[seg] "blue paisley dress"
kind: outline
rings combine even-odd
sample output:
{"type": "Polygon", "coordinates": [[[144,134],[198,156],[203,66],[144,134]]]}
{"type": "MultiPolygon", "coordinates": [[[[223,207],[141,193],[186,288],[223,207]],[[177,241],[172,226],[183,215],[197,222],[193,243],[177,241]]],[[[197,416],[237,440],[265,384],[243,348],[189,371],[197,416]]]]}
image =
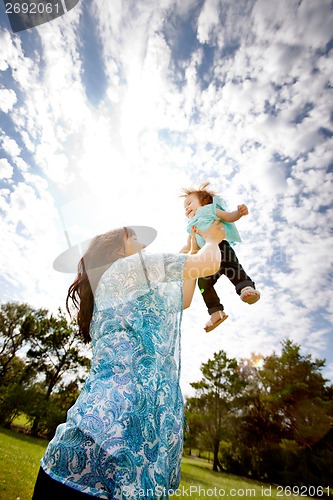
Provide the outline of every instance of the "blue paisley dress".
{"type": "Polygon", "coordinates": [[[132,498],[163,499],[179,485],[183,438],[183,400],[179,384],[180,372],[180,327],[183,304],[182,287],[182,274],[186,255],[143,253],[120,259],[110,266],[102,276],[95,292],[95,304],[90,330],[93,352],[90,372],[81,393],[73,407],[68,412],[67,421],[59,426],[41,461],[42,469],[54,479],[75,489],[99,498],[118,500],[132,498]]]}

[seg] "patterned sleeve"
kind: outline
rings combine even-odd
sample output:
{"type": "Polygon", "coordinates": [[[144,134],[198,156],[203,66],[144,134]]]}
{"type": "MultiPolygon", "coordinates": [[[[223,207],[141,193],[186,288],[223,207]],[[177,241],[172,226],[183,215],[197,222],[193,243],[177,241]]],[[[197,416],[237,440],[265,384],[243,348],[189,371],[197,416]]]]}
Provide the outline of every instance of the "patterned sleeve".
{"type": "Polygon", "coordinates": [[[182,281],[183,270],[187,256],[184,254],[164,254],[164,263],[165,277],[165,281],[182,281]]]}
{"type": "Polygon", "coordinates": [[[185,254],[162,253],[160,254],[148,254],[142,252],[143,262],[147,272],[147,278],[151,284],[161,284],[167,282],[178,282],[182,281],[183,269],[186,258],[185,254]]]}
{"type": "Polygon", "coordinates": [[[177,282],[181,282],[186,256],[185,254],[150,254],[143,252],[140,257],[138,254],[122,259],[112,264],[102,277],[95,292],[95,303],[99,309],[106,309],[111,305],[115,305],[132,300],[146,293],[153,287],[164,283],[177,282]]]}

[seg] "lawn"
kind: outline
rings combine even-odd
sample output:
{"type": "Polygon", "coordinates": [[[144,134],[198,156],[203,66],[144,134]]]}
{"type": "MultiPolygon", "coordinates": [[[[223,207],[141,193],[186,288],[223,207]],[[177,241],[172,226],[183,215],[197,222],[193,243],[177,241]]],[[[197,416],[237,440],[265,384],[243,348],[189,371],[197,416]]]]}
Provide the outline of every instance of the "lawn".
{"type": "Polygon", "coordinates": [[[263,483],[229,474],[215,472],[211,470],[212,465],[205,460],[194,458],[184,457],[182,463],[182,479],[179,490],[180,496],[174,498],[189,498],[193,500],[208,498],[219,499],[226,497],[237,499],[252,498],[258,498],[284,499],[297,498],[297,496],[285,495],[283,488],[278,489],[268,484],[263,483]]]}
{"type": "Polygon", "coordinates": [[[20,433],[0,428],[0,500],[31,500],[32,493],[35,481],[39,468],[39,462],[43,454],[47,444],[46,440],[30,437],[20,433]]]}
{"type": "MultiPolygon", "coordinates": [[[[169,498],[197,500],[201,499],[230,497],[234,499],[255,498],[268,498],[280,500],[293,498],[297,497],[285,489],[278,489],[266,484],[227,474],[218,473],[211,470],[211,465],[205,460],[197,458],[184,457],[182,465],[182,479],[179,489],[169,498]]],[[[35,480],[39,467],[39,463],[47,444],[46,440],[34,438],[13,431],[0,428],[0,500],[31,500],[35,480]]],[[[328,497],[328,492],[324,491],[320,498],[328,497]]]]}

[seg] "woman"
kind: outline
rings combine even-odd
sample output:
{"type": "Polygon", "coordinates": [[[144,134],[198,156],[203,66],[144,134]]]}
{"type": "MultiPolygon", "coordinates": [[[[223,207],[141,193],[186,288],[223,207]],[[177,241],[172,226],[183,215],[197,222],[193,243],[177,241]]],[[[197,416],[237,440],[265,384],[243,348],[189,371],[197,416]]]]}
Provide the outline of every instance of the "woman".
{"type": "Polygon", "coordinates": [[[91,369],[82,392],[74,405],[68,412],[67,421],[59,426],[41,461],[41,468],[36,482],[33,500],[71,499],[71,500],[95,497],[115,500],[129,498],[168,498],[168,491],[176,489],[179,484],[183,437],[183,400],[179,384],[180,370],[180,336],[181,310],[191,304],[196,278],[214,274],[219,267],[220,260],[219,243],[225,235],[219,224],[215,222],[206,232],[198,231],[207,242],[197,254],[142,254],[143,247],[138,241],[134,232],[126,228],[117,229],[96,237],[79,263],[77,277],[69,289],[66,303],[68,308],[70,298],[78,309],[78,328],[85,341],[92,341],[92,354],[91,369]]]}

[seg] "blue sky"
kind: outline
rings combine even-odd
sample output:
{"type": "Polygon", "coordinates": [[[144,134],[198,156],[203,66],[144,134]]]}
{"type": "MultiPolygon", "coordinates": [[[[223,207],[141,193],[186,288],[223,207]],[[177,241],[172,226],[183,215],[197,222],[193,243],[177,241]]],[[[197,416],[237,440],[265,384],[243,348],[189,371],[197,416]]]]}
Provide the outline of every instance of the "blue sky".
{"type": "Polygon", "coordinates": [[[237,224],[243,241],[236,249],[239,259],[263,295],[261,301],[251,307],[241,302],[226,278],[219,279],[217,288],[230,318],[208,335],[202,330],[208,316],[198,290],[191,308],[183,313],[182,386],[185,394],[190,393],[189,382],[200,379],[200,365],[220,349],[237,358],[280,350],[281,340],[289,337],[301,345],[304,353],[328,360],[325,375],[333,380],[332,208],[333,132],[333,2],[326,0],[281,0],[273,4],[267,0],[203,0],[123,1],[82,1],[67,14],[47,24],[12,34],[2,2],[0,6],[0,165],[1,255],[0,298],[2,302],[15,300],[54,310],[63,305],[66,292],[73,277],[52,270],[53,259],[67,247],[62,220],[73,244],[108,229],[126,224],[155,226],[159,233],[150,250],[177,252],[186,241],[185,220],[180,193],[182,187],[210,180],[212,188],[226,199],[231,210],[246,202],[250,213],[237,224]]]}

